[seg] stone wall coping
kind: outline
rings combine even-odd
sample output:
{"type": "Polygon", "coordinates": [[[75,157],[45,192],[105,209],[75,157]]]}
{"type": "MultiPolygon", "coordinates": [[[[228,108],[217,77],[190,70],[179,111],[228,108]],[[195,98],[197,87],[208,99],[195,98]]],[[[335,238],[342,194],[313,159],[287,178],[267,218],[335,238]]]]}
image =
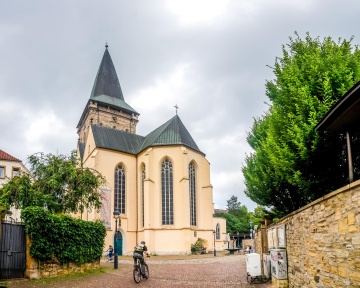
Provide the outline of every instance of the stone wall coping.
{"type": "Polygon", "coordinates": [[[286,223],[285,219],[290,218],[294,215],[299,213],[304,210],[308,209],[310,207],[314,206],[319,203],[323,201],[331,198],[339,194],[347,192],[359,186],[360,186],[360,180],[357,180],[342,187],[321,197],[306,205],[294,211],[280,219],[279,220],[278,222],[270,224],[267,228],[275,227],[281,224],[285,224],[286,223]]]}

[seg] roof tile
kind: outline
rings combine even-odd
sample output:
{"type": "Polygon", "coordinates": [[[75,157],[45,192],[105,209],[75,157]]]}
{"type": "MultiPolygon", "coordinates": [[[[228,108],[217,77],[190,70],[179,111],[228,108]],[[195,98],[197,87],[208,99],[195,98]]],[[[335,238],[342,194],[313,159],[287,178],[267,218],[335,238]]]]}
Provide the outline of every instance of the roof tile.
{"type": "MultiPolygon", "coordinates": [[[[93,133],[96,147],[103,148],[128,153],[134,155],[136,155],[149,147],[156,146],[160,146],[183,145],[193,149],[203,154],[180,119],[178,114],[171,119],[149,134],[145,137],[124,131],[97,125],[90,125],[93,133]]],[[[81,146],[78,148],[84,148],[81,146]]],[[[80,149],[80,152],[84,152],[80,149]]]]}
{"type": "Polygon", "coordinates": [[[4,151],[0,149],[0,160],[15,161],[21,162],[20,160],[12,156],[4,151]]]}

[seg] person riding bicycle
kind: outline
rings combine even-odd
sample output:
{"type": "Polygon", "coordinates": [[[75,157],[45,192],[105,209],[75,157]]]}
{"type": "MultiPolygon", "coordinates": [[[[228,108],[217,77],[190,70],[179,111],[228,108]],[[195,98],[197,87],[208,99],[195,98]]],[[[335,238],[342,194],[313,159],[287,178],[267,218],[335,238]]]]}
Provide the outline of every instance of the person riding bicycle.
{"type": "Polygon", "coordinates": [[[145,241],[141,241],[141,243],[137,244],[134,248],[133,256],[134,260],[134,267],[135,267],[137,263],[137,259],[141,260],[140,261],[141,266],[141,270],[142,276],[145,276],[145,272],[144,265],[145,265],[143,253],[145,252],[146,256],[149,257],[150,257],[147,247],[145,244],[145,241]]]}
{"type": "Polygon", "coordinates": [[[106,249],[107,255],[107,261],[111,261],[112,260],[113,252],[114,251],[112,245],[109,245],[109,247],[107,251],[106,249]]]}

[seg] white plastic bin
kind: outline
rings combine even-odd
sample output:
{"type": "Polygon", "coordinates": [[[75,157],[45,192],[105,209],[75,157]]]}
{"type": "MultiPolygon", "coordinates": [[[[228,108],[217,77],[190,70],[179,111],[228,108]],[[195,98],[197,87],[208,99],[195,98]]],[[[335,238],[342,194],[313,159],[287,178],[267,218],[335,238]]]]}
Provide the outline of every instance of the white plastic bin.
{"type": "Polygon", "coordinates": [[[261,267],[260,254],[256,253],[251,253],[246,255],[246,267],[248,275],[252,276],[250,277],[255,277],[261,275],[261,267]]]}

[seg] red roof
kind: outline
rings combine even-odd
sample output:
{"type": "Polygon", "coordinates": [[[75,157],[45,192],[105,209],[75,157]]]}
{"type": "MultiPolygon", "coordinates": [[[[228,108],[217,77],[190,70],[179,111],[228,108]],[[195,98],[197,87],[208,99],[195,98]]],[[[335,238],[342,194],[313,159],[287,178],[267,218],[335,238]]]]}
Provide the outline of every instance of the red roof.
{"type": "Polygon", "coordinates": [[[16,161],[21,162],[20,160],[14,157],[0,149],[0,160],[16,161]]]}

